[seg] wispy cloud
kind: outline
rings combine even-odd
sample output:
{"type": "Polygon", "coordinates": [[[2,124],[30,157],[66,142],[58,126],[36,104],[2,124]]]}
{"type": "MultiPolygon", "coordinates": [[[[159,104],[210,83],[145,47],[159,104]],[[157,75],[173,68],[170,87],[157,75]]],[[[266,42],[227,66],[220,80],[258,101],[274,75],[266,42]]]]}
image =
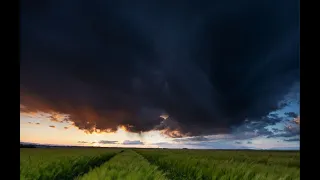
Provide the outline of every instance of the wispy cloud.
{"type": "Polygon", "coordinates": [[[99,144],[118,144],[118,141],[111,141],[105,140],[101,140],[100,139],[99,144]]]}
{"type": "Polygon", "coordinates": [[[284,139],[284,141],[292,142],[296,141],[300,141],[300,138],[291,138],[289,139],[284,139]]]}
{"type": "Polygon", "coordinates": [[[182,142],[195,141],[200,141],[198,142],[203,141],[210,141],[210,139],[206,137],[202,136],[193,136],[195,137],[181,138],[177,138],[172,141],[178,142],[182,142]]]}
{"type": "Polygon", "coordinates": [[[298,116],[298,114],[294,112],[286,112],[284,113],[287,117],[292,118],[297,118],[298,116]]]}
{"type": "Polygon", "coordinates": [[[295,118],[287,123],[283,129],[283,130],[274,131],[275,133],[268,136],[268,138],[274,138],[279,137],[288,138],[298,136],[300,136],[300,118],[299,116],[295,118]]]}
{"type": "Polygon", "coordinates": [[[124,145],[143,145],[144,143],[138,140],[134,141],[127,140],[123,141],[122,145],[123,144],[124,145]]]}

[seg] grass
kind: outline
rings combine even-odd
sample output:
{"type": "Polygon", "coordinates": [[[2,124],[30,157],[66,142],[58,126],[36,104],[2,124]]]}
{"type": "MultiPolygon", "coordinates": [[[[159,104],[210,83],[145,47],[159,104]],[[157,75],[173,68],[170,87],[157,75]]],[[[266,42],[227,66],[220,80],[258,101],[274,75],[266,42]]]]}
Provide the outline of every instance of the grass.
{"type": "Polygon", "coordinates": [[[28,149],[20,148],[20,179],[41,180],[39,179],[49,180],[53,179],[66,180],[70,179],[87,180],[156,180],[233,180],[296,180],[300,179],[300,153],[297,151],[293,152],[275,151],[250,151],[234,150],[230,151],[222,150],[183,150],[161,149],[139,149],[95,148],[64,148],[42,149],[34,148],[28,149]]]}
{"type": "Polygon", "coordinates": [[[145,159],[142,156],[131,150],[127,150],[112,158],[112,159],[101,166],[92,170],[88,173],[83,176],[78,178],[78,180],[94,180],[92,179],[99,180],[165,180],[167,179],[163,173],[154,165],[152,165],[145,159]]]}
{"type": "Polygon", "coordinates": [[[169,179],[176,180],[195,180],[199,179],[208,180],[238,179],[267,180],[293,180],[300,179],[300,154],[297,152],[283,152],[261,151],[224,151],[202,150],[158,150],[140,149],[136,151],[154,164],[158,166],[166,172],[169,179]]]}
{"type": "Polygon", "coordinates": [[[113,156],[121,150],[119,149],[102,149],[94,148],[68,149],[64,148],[60,149],[28,149],[20,148],[20,179],[31,180],[42,180],[48,179],[52,180],[71,179],[87,172],[91,169],[102,164],[113,156]]]}

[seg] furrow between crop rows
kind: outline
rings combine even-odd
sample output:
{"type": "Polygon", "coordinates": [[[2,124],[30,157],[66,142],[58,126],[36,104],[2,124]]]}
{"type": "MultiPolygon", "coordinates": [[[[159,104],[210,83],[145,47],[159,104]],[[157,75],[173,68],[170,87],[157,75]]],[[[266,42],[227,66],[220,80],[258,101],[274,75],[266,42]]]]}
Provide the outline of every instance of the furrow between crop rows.
{"type": "Polygon", "coordinates": [[[80,177],[76,178],[78,180],[93,180],[91,179],[100,180],[128,180],[126,179],[135,180],[167,180],[167,179],[164,173],[158,169],[158,167],[149,163],[145,158],[138,154],[134,151],[130,150],[125,150],[124,152],[120,153],[99,167],[93,169],[89,172],[80,177]]]}

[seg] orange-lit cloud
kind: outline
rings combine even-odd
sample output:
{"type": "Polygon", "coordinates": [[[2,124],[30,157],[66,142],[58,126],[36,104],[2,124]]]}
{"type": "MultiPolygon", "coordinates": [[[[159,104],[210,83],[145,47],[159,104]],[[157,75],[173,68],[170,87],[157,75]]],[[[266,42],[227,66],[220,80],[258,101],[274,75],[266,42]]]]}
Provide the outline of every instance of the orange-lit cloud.
{"type": "Polygon", "coordinates": [[[48,127],[55,128],[55,126],[53,125],[51,125],[48,127]]]}
{"type": "Polygon", "coordinates": [[[160,116],[162,118],[166,120],[169,116],[170,115],[164,114],[160,116]]]}
{"type": "Polygon", "coordinates": [[[37,116],[41,116],[49,119],[54,122],[67,122],[88,134],[93,133],[109,133],[116,132],[119,125],[124,131],[137,132],[146,132],[151,130],[168,116],[163,114],[163,118],[158,117],[163,113],[160,110],[147,108],[142,110],[136,109],[133,107],[124,107],[114,108],[110,110],[106,109],[99,109],[85,104],[77,103],[73,105],[64,102],[63,99],[45,99],[22,89],[20,91],[20,115],[37,116]]]}
{"type": "Polygon", "coordinates": [[[42,114],[38,112],[26,112],[22,111],[21,113],[20,111],[20,115],[26,116],[27,117],[31,117],[32,118],[42,116],[42,114]]]}
{"type": "Polygon", "coordinates": [[[52,121],[55,122],[62,122],[60,123],[64,122],[67,122],[68,120],[68,115],[64,114],[56,113],[52,113],[51,116],[50,114],[48,118],[52,121]]]}
{"type": "Polygon", "coordinates": [[[128,128],[126,126],[122,125],[118,127],[120,128],[119,129],[124,131],[127,132],[128,132],[128,128]]]}
{"type": "Polygon", "coordinates": [[[176,130],[164,129],[160,131],[163,135],[175,138],[179,138],[189,136],[189,134],[187,133],[182,133],[178,130],[176,130]]]}
{"type": "Polygon", "coordinates": [[[296,117],[298,118],[294,118],[294,120],[293,120],[296,124],[300,125],[300,116],[296,117]]]}
{"type": "Polygon", "coordinates": [[[31,94],[21,91],[20,94],[20,99],[21,103],[20,108],[20,114],[29,117],[35,117],[40,116],[45,117],[49,119],[54,122],[65,122],[69,121],[75,126],[81,130],[83,130],[87,133],[100,132],[116,132],[117,128],[119,122],[115,121],[115,119],[123,119],[129,116],[125,112],[117,111],[113,111],[108,113],[104,115],[99,114],[90,107],[84,106],[74,108],[65,104],[53,104],[49,101],[44,100],[33,94],[31,94]]]}

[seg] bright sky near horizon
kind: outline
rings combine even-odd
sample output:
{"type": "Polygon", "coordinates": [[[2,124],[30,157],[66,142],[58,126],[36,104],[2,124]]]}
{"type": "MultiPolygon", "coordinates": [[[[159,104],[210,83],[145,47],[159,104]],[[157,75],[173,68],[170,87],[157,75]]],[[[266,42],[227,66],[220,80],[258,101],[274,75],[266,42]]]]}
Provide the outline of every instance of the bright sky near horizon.
{"type": "MultiPolygon", "coordinates": [[[[166,136],[159,131],[151,131],[141,134],[133,133],[126,131],[124,127],[119,127],[117,131],[113,133],[86,133],[68,122],[55,122],[39,114],[30,114],[20,113],[20,141],[25,142],[46,144],[67,145],[99,146],[106,147],[123,147],[170,148],[186,148],[209,149],[239,149],[243,148],[262,149],[300,149],[300,140],[291,141],[287,141],[283,138],[279,137],[269,138],[265,136],[257,136],[240,138],[236,137],[240,134],[232,136],[229,134],[214,135],[202,137],[207,139],[198,139],[195,142],[193,139],[183,138],[171,138],[166,136]]],[[[293,105],[285,108],[284,111],[292,111],[299,114],[299,105],[293,105]]],[[[269,126],[268,129],[283,129],[285,125],[283,121],[272,126],[269,126]]],[[[284,113],[278,112],[279,116],[284,113]]]]}

